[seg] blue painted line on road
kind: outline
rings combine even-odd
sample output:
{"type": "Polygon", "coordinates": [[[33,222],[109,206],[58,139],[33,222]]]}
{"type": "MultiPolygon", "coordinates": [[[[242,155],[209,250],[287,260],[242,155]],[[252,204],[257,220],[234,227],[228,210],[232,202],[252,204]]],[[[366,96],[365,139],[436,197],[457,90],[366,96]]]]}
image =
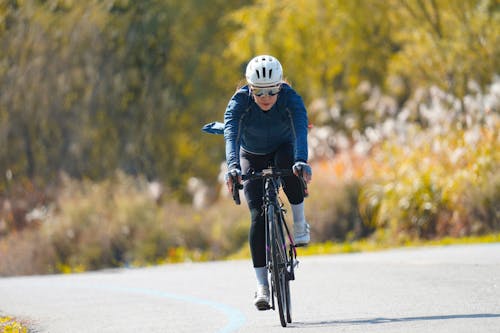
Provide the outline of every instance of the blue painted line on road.
{"type": "Polygon", "coordinates": [[[157,290],[142,288],[107,286],[102,286],[98,289],[104,289],[109,291],[113,291],[130,293],[150,296],[170,299],[185,302],[201,305],[208,306],[225,314],[229,321],[226,326],[225,326],[215,333],[230,333],[240,328],[246,322],[245,316],[238,310],[222,303],[212,301],[208,300],[185,295],[170,293],[157,290]]]}

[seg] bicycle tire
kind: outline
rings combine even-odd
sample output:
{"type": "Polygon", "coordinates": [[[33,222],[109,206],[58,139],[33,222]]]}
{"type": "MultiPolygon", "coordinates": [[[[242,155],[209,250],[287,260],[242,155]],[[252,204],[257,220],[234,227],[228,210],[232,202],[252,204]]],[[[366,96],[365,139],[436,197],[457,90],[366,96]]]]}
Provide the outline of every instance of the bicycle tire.
{"type": "MultiPolygon", "coordinates": [[[[292,323],[292,310],[291,299],[290,284],[290,280],[294,280],[294,274],[293,269],[294,261],[293,250],[291,245],[290,245],[288,253],[285,249],[286,261],[285,272],[286,276],[285,285],[286,314],[286,318],[288,323],[292,323]]],[[[282,220],[283,224],[281,224],[281,231],[283,242],[283,244],[286,244],[285,239],[285,233],[284,228],[288,235],[288,230],[286,227],[285,219],[282,211],[280,217],[282,220]]]]}
{"type": "Polygon", "coordinates": [[[293,258],[286,250],[285,235],[282,228],[280,228],[283,242],[283,246],[285,255],[285,261],[284,272],[285,278],[284,287],[285,295],[284,295],[286,307],[286,319],[288,323],[292,323],[292,308],[291,304],[290,281],[290,275],[291,273],[287,270],[291,269],[291,265],[293,265],[293,258]]]}
{"type": "Polygon", "coordinates": [[[287,310],[287,282],[286,269],[287,265],[286,256],[286,247],[284,240],[283,230],[280,223],[278,214],[276,214],[275,209],[273,208],[268,210],[268,221],[270,221],[271,231],[271,249],[272,271],[272,277],[274,286],[274,290],[277,301],[280,320],[282,327],[287,327],[287,314],[289,310],[287,310]]]}
{"type": "Polygon", "coordinates": [[[290,284],[290,280],[288,279],[286,279],[285,286],[285,290],[286,310],[286,319],[288,323],[292,323],[292,312],[291,303],[290,284]]]}

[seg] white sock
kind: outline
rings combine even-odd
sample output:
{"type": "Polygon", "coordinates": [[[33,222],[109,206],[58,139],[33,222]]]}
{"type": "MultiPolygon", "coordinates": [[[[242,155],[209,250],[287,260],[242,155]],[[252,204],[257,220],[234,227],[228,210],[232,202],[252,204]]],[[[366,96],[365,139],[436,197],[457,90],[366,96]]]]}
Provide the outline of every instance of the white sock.
{"type": "Polygon", "coordinates": [[[268,286],[268,280],[267,267],[254,267],[258,283],[260,285],[268,286]]]}
{"type": "Polygon", "coordinates": [[[294,225],[301,225],[305,224],[306,220],[305,218],[304,201],[302,203],[298,204],[291,204],[291,205],[293,216],[294,225]]]}

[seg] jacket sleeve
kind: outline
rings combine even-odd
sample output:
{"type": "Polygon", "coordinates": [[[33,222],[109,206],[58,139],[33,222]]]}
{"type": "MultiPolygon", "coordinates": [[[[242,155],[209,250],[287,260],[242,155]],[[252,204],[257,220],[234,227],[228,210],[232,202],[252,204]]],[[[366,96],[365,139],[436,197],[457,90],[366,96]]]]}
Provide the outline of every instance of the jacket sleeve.
{"type": "Polygon", "coordinates": [[[307,112],[302,99],[300,95],[296,93],[294,89],[290,89],[289,95],[288,106],[290,113],[291,111],[292,124],[296,142],[295,143],[295,147],[294,158],[297,163],[297,161],[308,162],[308,141],[307,137],[308,133],[308,119],[307,112]]]}
{"type": "Polygon", "coordinates": [[[243,116],[248,106],[248,92],[246,92],[241,88],[231,99],[228,104],[224,116],[224,130],[225,148],[227,165],[229,170],[236,168],[240,169],[240,160],[239,156],[242,125],[243,116]]]}

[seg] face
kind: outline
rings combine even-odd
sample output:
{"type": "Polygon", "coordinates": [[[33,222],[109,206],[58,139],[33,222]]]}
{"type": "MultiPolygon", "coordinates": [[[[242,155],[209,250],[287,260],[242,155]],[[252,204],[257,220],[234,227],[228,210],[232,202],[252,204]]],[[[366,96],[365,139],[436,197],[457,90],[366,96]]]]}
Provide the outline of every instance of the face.
{"type": "Polygon", "coordinates": [[[276,102],[278,97],[278,94],[280,90],[280,86],[279,85],[267,88],[256,88],[252,87],[251,90],[255,101],[258,106],[264,111],[269,111],[276,102]]]}
{"type": "Polygon", "coordinates": [[[278,97],[278,95],[271,96],[267,95],[258,96],[254,95],[254,98],[257,105],[264,111],[269,111],[276,102],[278,97]]]}

